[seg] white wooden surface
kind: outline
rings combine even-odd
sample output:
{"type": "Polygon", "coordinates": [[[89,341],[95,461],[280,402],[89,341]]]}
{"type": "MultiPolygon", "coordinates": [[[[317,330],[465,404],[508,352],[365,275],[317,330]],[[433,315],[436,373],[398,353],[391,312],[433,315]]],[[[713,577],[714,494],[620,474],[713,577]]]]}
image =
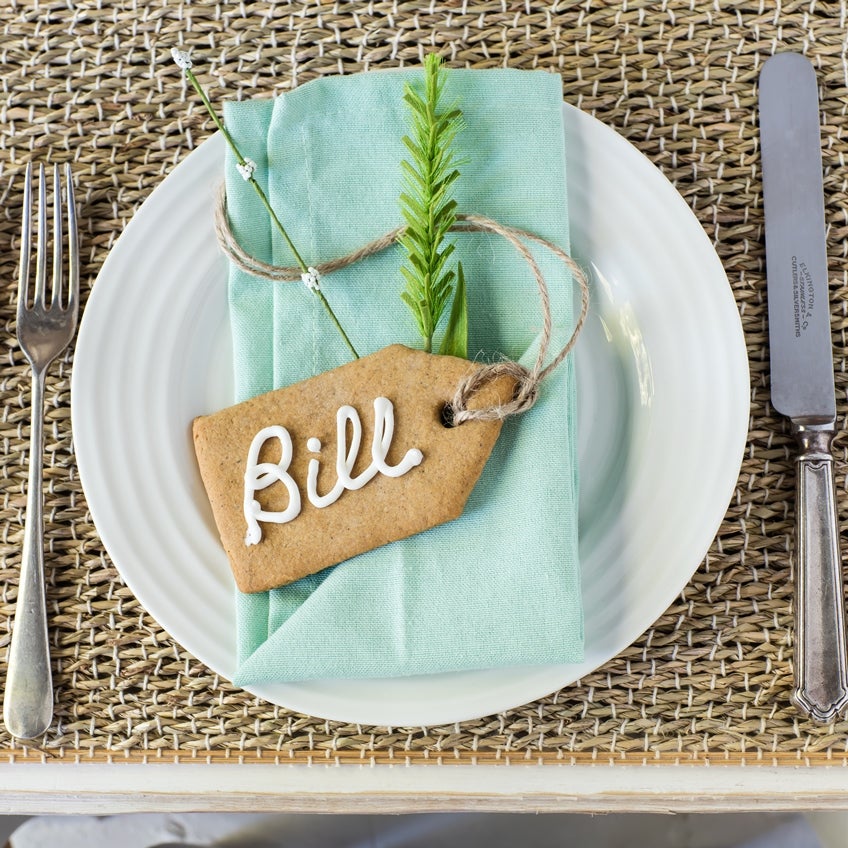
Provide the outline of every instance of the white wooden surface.
{"type": "Polygon", "coordinates": [[[848,809],[848,771],[845,767],[677,766],[470,766],[306,765],[108,764],[16,763],[0,765],[0,814],[86,813],[90,815],[141,811],[267,811],[352,813],[373,812],[392,813],[433,811],[594,812],[666,812],[848,809]]]}

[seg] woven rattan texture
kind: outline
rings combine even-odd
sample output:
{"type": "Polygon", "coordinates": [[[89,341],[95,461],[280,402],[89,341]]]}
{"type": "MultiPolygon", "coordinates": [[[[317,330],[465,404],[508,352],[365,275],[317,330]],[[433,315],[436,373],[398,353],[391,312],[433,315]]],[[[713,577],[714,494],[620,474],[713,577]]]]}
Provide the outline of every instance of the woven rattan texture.
{"type": "MultiPolygon", "coordinates": [[[[679,599],[636,644],[591,676],[545,699],[494,717],[441,728],[370,728],[323,721],[269,706],[218,678],[171,640],[123,585],[92,524],[75,467],[69,415],[70,355],[52,368],[47,395],[46,454],[47,579],[58,721],[37,745],[26,747],[2,734],[0,744],[7,758],[281,760],[319,758],[381,761],[551,761],[845,763],[848,756],[848,721],[822,729],[798,718],[788,703],[791,675],[791,599],[790,578],[794,469],[786,426],[769,408],[761,192],[755,107],[757,75],[765,57],[780,49],[802,50],[820,71],[839,417],[845,421],[848,225],[844,154],[848,150],[846,8],[844,3],[666,0],[539,3],[486,0],[445,2],[178,3],[173,0],[0,0],[0,345],[0,410],[0,637],[7,646],[20,557],[28,436],[29,373],[15,342],[14,285],[22,169],[27,161],[74,161],[79,187],[84,286],[87,293],[112,243],[150,192],[213,129],[202,111],[183,102],[184,86],[167,53],[174,43],[193,47],[200,75],[215,99],[261,96],[325,75],[419,63],[425,51],[437,49],[453,66],[543,68],[562,73],[566,99],[611,126],[639,148],[673,181],[715,243],[738,301],[750,356],[752,410],[749,440],[735,496],[709,554],[679,599]]],[[[836,468],[843,525],[848,527],[845,439],[836,468]]]]}

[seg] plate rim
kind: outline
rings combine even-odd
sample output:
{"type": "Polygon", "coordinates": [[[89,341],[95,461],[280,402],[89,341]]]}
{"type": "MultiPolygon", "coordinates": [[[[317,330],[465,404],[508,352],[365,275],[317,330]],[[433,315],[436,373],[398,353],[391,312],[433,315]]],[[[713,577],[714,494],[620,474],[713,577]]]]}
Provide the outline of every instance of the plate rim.
{"type": "MultiPolygon", "coordinates": [[[[667,609],[695,573],[722,523],[736,487],[747,438],[750,403],[748,362],[741,320],[732,290],[718,255],[694,213],[664,174],[642,152],[616,131],[593,116],[565,102],[563,111],[577,121],[587,121],[594,131],[607,134],[607,140],[637,157],[655,173],[656,183],[687,219],[694,238],[700,238],[702,250],[705,246],[724,282],[723,310],[736,318],[729,336],[736,345],[736,366],[745,365],[736,375],[735,386],[741,405],[735,438],[737,451],[729,464],[736,470],[706,547],[691,568],[680,569],[687,575],[680,585],[657,593],[658,598],[653,607],[659,610],[628,642],[583,673],[596,669],[629,645],[667,609]]],[[[513,708],[548,695],[559,688],[573,684],[580,678],[564,671],[581,665],[580,664],[528,667],[534,671],[546,669],[545,680],[526,692],[521,701],[516,702],[514,697],[488,704],[485,709],[437,715],[431,705],[421,710],[415,704],[400,722],[397,716],[381,715],[379,708],[367,715],[343,708],[339,711],[323,708],[316,712],[308,697],[300,701],[290,697],[292,688],[299,688],[297,684],[267,684],[240,688],[289,709],[333,720],[380,725],[435,725],[467,720],[513,708]],[[548,678],[557,677],[555,669],[563,669],[562,679],[552,687],[548,678]],[[280,688],[287,692],[285,704],[276,693],[280,688]]],[[[140,229],[149,217],[154,217],[156,204],[178,186],[178,175],[193,167],[201,168],[199,152],[205,149],[210,158],[215,147],[224,144],[217,132],[192,151],[158,184],[139,208],[106,257],[89,297],[89,304],[98,302],[98,284],[120,268],[122,240],[140,229]]],[[[139,592],[134,575],[129,577],[112,552],[114,545],[110,543],[111,529],[104,531],[98,517],[97,497],[90,498],[86,479],[92,480],[94,472],[89,466],[87,447],[76,454],[81,482],[90,513],[103,545],[121,577],[148,613],[184,648],[213,671],[230,678],[232,669],[224,670],[209,661],[209,653],[202,647],[200,651],[180,636],[181,629],[161,621],[144,599],[146,591],[139,592]]],[[[88,378],[75,366],[71,375],[72,428],[86,417],[78,399],[86,392],[80,388],[88,378]]],[[[74,365],[81,349],[85,359],[91,325],[95,319],[89,317],[93,312],[87,307],[81,320],[74,365]]],[[[454,673],[464,675],[503,673],[504,669],[454,673]]]]}

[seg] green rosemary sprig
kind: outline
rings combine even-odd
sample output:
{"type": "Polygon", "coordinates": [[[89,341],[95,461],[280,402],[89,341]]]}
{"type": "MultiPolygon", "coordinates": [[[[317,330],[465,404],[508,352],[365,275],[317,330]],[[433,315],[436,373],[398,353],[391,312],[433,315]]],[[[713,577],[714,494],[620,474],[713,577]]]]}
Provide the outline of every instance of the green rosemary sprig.
{"type": "MultiPolygon", "coordinates": [[[[411,309],[427,352],[432,350],[434,334],[454,289],[457,271],[446,264],[454,251],[454,243],[444,240],[456,221],[456,204],[450,189],[459,176],[458,163],[451,146],[463,125],[461,110],[454,107],[442,109],[441,102],[447,75],[439,56],[430,53],[424,62],[424,96],[407,83],[403,97],[411,116],[411,135],[402,137],[412,159],[402,161],[404,183],[399,203],[407,226],[399,241],[406,250],[408,262],[401,267],[406,286],[400,297],[411,309]]],[[[454,306],[440,352],[467,357],[467,314],[464,280],[462,285],[456,287],[454,306]]]]}
{"type": "MultiPolygon", "coordinates": [[[[285,241],[304,275],[313,275],[313,270],[309,268],[299,253],[271,205],[263,189],[253,175],[256,165],[242,155],[234,140],[218,116],[192,69],[192,63],[188,53],[172,47],[171,54],[175,62],[183,71],[187,79],[201,99],[210,116],[218,129],[222,134],[235,157],[239,171],[252,186],[269,215],[272,222],[285,241]]],[[[312,277],[316,282],[309,287],[318,298],[355,359],[359,358],[358,354],[322,291],[318,286],[317,277],[312,277]]]]}

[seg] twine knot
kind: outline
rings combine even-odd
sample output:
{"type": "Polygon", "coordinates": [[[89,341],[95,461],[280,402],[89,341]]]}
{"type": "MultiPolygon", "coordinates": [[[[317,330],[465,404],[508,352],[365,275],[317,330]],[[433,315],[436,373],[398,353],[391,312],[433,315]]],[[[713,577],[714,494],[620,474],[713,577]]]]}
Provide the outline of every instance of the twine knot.
{"type": "Polygon", "coordinates": [[[468,420],[501,420],[509,416],[522,413],[530,409],[535,403],[538,397],[540,382],[538,374],[517,362],[510,360],[504,360],[496,363],[485,364],[462,378],[449,405],[451,422],[455,427],[468,420]],[[502,377],[509,377],[514,383],[513,397],[510,401],[477,409],[468,408],[468,403],[481,389],[502,377]]]}

